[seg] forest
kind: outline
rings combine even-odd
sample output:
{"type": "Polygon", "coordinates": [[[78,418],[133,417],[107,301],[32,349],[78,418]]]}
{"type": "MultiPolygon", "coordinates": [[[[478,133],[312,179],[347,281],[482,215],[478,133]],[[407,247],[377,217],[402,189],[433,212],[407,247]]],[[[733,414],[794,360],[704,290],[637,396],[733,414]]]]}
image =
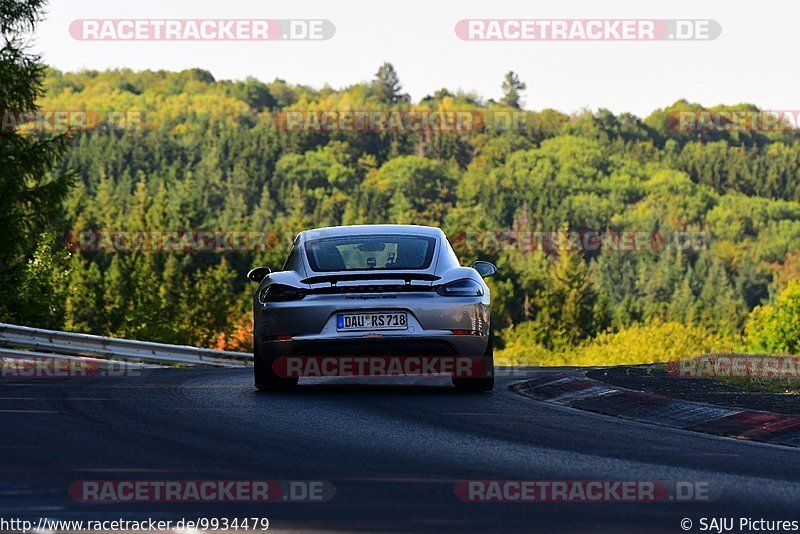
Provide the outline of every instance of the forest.
{"type": "MultiPolygon", "coordinates": [[[[797,353],[800,334],[800,140],[794,128],[681,130],[674,119],[680,112],[760,112],[755,104],[707,107],[681,99],[642,118],[601,109],[568,113],[536,107],[535,91],[511,73],[497,83],[503,95],[499,101],[445,87],[415,102],[403,91],[398,72],[387,62],[369,79],[341,89],[308,87],[277,79],[271,82],[216,80],[207,70],[43,72],[38,108],[94,119],[67,130],[61,155],[48,172],[69,179],[54,209],[35,218],[35,226],[18,235],[13,258],[3,266],[13,274],[16,290],[0,302],[0,321],[105,335],[237,350],[250,350],[252,287],[243,275],[256,264],[279,270],[295,234],[302,229],[342,224],[404,223],[440,226],[451,238],[463,264],[482,259],[497,263],[499,275],[489,280],[493,302],[492,318],[500,362],[558,365],[662,361],[714,351],[797,353]],[[75,239],[107,232],[152,232],[231,233],[266,237],[261,246],[180,250],[82,248],[75,239]],[[354,112],[404,116],[469,117],[460,127],[436,121],[359,126],[348,119],[323,128],[316,118],[354,112]],[[645,239],[651,246],[575,246],[587,233],[645,239]],[[533,235],[548,238],[546,246],[521,242],[533,235]]],[[[13,124],[25,136],[47,136],[33,125],[13,124]]]]}

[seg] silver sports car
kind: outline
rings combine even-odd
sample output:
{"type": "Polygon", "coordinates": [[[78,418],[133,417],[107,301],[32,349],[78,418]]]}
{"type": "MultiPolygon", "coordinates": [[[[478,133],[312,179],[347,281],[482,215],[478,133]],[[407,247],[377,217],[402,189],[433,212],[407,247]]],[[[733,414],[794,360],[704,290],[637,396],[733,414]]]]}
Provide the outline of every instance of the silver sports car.
{"type": "Polygon", "coordinates": [[[490,391],[494,384],[493,352],[490,319],[490,293],[483,279],[496,273],[495,266],[487,262],[475,262],[472,267],[462,267],[444,233],[438,228],[408,225],[359,225],[316,229],[302,232],[296,238],[281,272],[272,272],[266,267],[256,267],[248,273],[248,279],[259,284],[254,299],[254,365],[255,385],[260,390],[283,389],[295,386],[300,376],[380,376],[407,375],[432,376],[450,375],[456,388],[474,392],[490,391]]]}

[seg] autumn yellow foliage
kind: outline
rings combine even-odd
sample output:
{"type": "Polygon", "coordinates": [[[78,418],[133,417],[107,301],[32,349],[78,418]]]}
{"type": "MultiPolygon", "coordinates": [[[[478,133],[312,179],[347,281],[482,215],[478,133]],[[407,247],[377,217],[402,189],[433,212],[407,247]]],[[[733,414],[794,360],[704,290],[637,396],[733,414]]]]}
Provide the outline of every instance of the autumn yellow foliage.
{"type": "Polygon", "coordinates": [[[590,341],[575,348],[560,352],[550,352],[542,347],[526,344],[523,337],[509,332],[507,347],[496,352],[496,364],[502,365],[581,366],[593,366],[639,364],[673,361],[713,352],[732,352],[738,347],[737,340],[720,336],[702,327],[684,325],[674,322],[654,322],[647,325],[636,324],[619,332],[608,332],[600,334],[590,341]]]}

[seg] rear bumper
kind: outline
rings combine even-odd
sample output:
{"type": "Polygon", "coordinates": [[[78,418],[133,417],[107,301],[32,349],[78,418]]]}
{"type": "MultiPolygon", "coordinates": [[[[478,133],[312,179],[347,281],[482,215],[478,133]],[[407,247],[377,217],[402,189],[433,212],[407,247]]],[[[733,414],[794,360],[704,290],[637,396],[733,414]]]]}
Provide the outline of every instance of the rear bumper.
{"type": "Polygon", "coordinates": [[[488,336],[468,335],[451,335],[426,337],[418,336],[414,340],[407,336],[397,336],[390,338],[309,339],[286,341],[261,342],[257,345],[256,356],[262,366],[271,368],[276,375],[284,378],[307,377],[375,377],[408,376],[422,377],[448,375],[461,378],[478,378],[493,375],[493,360],[485,356],[489,340],[488,336]]]}

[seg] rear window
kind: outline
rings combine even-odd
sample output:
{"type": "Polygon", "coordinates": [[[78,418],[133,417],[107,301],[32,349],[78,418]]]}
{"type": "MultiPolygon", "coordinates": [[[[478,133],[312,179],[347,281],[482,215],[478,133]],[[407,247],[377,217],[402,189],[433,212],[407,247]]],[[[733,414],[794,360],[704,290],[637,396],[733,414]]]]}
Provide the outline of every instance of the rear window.
{"type": "Polygon", "coordinates": [[[370,235],[368,236],[355,236],[324,238],[306,242],[305,249],[311,269],[317,272],[351,271],[358,270],[420,270],[430,268],[435,246],[435,238],[420,236],[398,235],[370,235]]]}

